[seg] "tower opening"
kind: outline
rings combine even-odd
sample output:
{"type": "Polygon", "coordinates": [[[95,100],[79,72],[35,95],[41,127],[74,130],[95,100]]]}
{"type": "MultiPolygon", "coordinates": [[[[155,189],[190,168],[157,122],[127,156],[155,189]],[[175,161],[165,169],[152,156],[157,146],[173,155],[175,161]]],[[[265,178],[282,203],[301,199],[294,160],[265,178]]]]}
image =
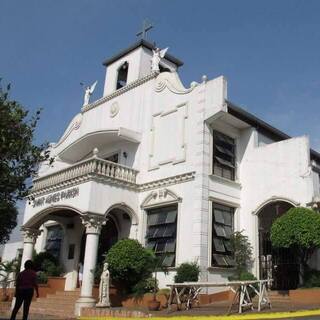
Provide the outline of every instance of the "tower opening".
{"type": "Polygon", "coordinates": [[[126,63],[122,64],[118,70],[118,75],[117,79],[116,88],[117,90],[125,86],[126,86],[127,82],[128,70],[128,66],[129,66],[128,62],[124,62],[126,63]]]}

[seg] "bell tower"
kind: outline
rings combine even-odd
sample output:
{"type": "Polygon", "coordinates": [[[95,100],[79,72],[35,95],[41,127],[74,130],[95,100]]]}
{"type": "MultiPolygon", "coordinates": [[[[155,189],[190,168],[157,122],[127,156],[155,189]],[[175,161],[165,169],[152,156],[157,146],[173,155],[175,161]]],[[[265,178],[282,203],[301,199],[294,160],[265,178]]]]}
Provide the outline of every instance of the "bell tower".
{"type": "MultiPolygon", "coordinates": [[[[143,39],[141,39],[128,48],[122,51],[110,58],[104,61],[103,64],[106,68],[106,73],[103,97],[104,96],[108,95],[135,81],[148,75],[151,73],[151,61],[153,54],[153,50],[157,49],[153,44],[143,39]]],[[[177,71],[178,68],[183,65],[183,62],[167,53],[166,53],[160,64],[160,72],[166,71],[173,72],[177,71]]]]}

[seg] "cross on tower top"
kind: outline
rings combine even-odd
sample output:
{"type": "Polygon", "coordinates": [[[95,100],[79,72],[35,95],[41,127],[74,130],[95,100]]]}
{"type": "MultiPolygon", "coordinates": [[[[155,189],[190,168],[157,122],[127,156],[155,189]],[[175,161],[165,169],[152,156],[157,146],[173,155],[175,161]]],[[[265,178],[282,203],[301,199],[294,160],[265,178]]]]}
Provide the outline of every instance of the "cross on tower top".
{"type": "Polygon", "coordinates": [[[153,25],[152,24],[148,22],[149,21],[145,19],[143,22],[142,30],[135,35],[137,36],[141,36],[142,39],[145,39],[146,38],[146,34],[149,30],[153,28],[153,25]]]}

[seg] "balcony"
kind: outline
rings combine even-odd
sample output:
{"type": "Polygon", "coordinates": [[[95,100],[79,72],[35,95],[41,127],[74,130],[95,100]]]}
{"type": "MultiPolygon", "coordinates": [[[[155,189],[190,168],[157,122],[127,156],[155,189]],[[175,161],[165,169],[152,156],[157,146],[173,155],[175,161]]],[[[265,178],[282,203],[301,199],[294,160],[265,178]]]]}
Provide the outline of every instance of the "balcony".
{"type": "Polygon", "coordinates": [[[44,192],[52,191],[59,188],[69,186],[80,182],[84,182],[93,178],[98,179],[104,182],[111,182],[133,188],[136,188],[136,178],[138,171],[126,166],[122,165],[95,157],[88,159],[56,172],[33,180],[33,187],[30,194],[35,196],[44,192]]]}

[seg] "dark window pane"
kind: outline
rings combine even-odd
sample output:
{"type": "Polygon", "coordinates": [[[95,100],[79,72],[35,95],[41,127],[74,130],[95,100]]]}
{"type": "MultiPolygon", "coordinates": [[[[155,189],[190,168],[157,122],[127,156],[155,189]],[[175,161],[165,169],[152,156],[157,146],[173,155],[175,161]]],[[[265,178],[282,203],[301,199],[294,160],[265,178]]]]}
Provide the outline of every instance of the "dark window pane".
{"type": "Polygon", "coordinates": [[[219,132],[215,131],[213,133],[213,174],[223,177],[227,179],[234,180],[235,164],[235,144],[233,139],[219,132]]]}
{"type": "Polygon", "coordinates": [[[156,225],[157,223],[157,218],[158,220],[157,214],[152,214],[148,216],[148,224],[149,226],[156,225]]]}
{"type": "Polygon", "coordinates": [[[158,216],[157,220],[157,224],[161,224],[165,223],[167,218],[167,213],[165,212],[161,212],[163,213],[159,213],[158,216]]]}
{"type": "Polygon", "coordinates": [[[224,212],[218,209],[216,209],[215,208],[214,213],[215,222],[220,223],[222,223],[223,224],[225,220],[224,219],[224,212]]]}
{"type": "Polygon", "coordinates": [[[166,223],[174,223],[176,219],[177,213],[177,211],[175,210],[173,211],[169,211],[167,214],[166,223]]]}
{"type": "Polygon", "coordinates": [[[166,243],[165,251],[168,252],[175,252],[175,247],[176,243],[175,239],[173,240],[168,240],[166,243]]]}
{"type": "Polygon", "coordinates": [[[154,250],[156,242],[154,241],[148,241],[146,246],[149,250],[150,249],[154,250]]]}
{"type": "Polygon", "coordinates": [[[214,238],[213,241],[215,251],[221,252],[225,252],[226,251],[225,248],[223,241],[223,240],[216,238],[214,238]]]}
{"type": "Polygon", "coordinates": [[[225,256],[226,261],[229,266],[235,266],[235,263],[234,259],[230,256],[225,256]]]}
{"type": "Polygon", "coordinates": [[[232,220],[233,214],[230,212],[228,212],[224,211],[223,214],[224,220],[224,224],[229,225],[227,226],[232,226],[232,220]]]}
{"type": "Polygon", "coordinates": [[[173,254],[171,255],[166,255],[162,263],[163,266],[169,267],[173,266],[174,261],[175,259],[175,255],[173,254]]]}
{"type": "Polygon", "coordinates": [[[174,225],[167,225],[165,229],[165,233],[164,231],[163,236],[168,237],[169,237],[173,236],[176,230],[176,226],[174,225]]]}
{"type": "Polygon", "coordinates": [[[215,261],[215,264],[219,266],[228,266],[228,264],[226,260],[224,255],[214,254],[213,253],[213,257],[215,261]]]}
{"type": "Polygon", "coordinates": [[[224,226],[216,224],[214,224],[214,229],[216,233],[217,236],[221,237],[225,237],[226,235],[224,228],[224,226]]]}
{"type": "Polygon", "coordinates": [[[164,242],[158,242],[156,246],[155,250],[156,254],[158,252],[164,252],[165,250],[166,243],[164,242]]]}
{"type": "Polygon", "coordinates": [[[226,235],[225,236],[226,238],[230,238],[232,234],[232,228],[229,226],[225,226],[224,229],[224,231],[226,235]]]}
{"type": "Polygon", "coordinates": [[[216,266],[225,267],[231,267],[234,265],[234,261],[232,257],[233,254],[231,244],[229,239],[232,234],[233,230],[233,220],[234,208],[219,204],[213,202],[212,207],[213,212],[212,219],[213,226],[212,231],[212,265],[216,266]]]}
{"type": "Polygon", "coordinates": [[[148,210],[146,240],[146,247],[154,250],[156,255],[160,258],[163,266],[173,266],[175,262],[176,236],[177,222],[177,205],[159,208],[148,210]]]}
{"type": "Polygon", "coordinates": [[[232,251],[232,249],[231,245],[230,240],[226,240],[222,241],[224,242],[225,249],[230,252],[232,251]]]}

